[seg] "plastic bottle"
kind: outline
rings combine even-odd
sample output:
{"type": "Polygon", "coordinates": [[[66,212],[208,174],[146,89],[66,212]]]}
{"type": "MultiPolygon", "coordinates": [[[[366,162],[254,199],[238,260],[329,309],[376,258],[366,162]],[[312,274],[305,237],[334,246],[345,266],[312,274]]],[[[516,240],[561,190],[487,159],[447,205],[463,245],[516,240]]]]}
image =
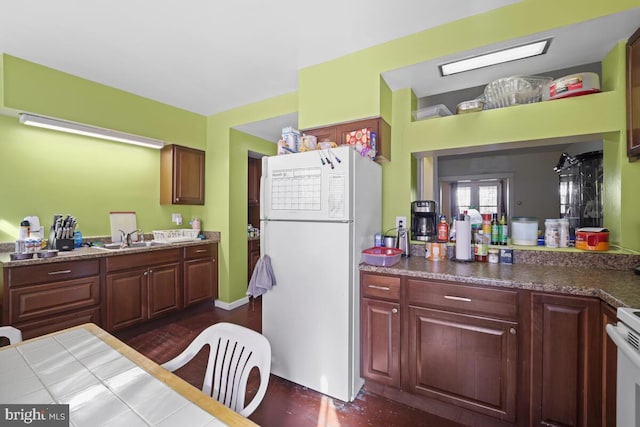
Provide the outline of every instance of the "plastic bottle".
{"type": "Polygon", "coordinates": [[[504,213],[502,213],[499,223],[499,244],[502,245],[507,245],[508,239],[508,226],[506,218],[504,213]]]}
{"type": "Polygon", "coordinates": [[[545,246],[549,248],[557,248],[559,245],[559,223],[557,219],[545,219],[545,246]]]}
{"type": "Polygon", "coordinates": [[[566,218],[561,218],[559,221],[559,242],[558,246],[561,247],[568,247],[569,245],[569,220],[566,218]]]}
{"type": "Polygon", "coordinates": [[[77,248],[81,248],[83,243],[83,238],[82,234],[79,230],[74,232],[74,247],[77,248]]]}
{"type": "Polygon", "coordinates": [[[485,239],[486,235],[484,234],[483,230],[479,229],[475,234],[475,240],[474,244],[475,252],[474,250],[475,257],[475,261],[482,262],[487,262],[488,246],[485,239]]]}
{"type": "Polygon", "coordinates": [[[29,235],[30,225],[29,221],[25,220],[24,220],[20,223],[19,236],[19,240],[20,240],[24,241],[28,239],[29,235]]]}
{"type": "Polygon", "coordinates": [[[500,227],[497,215],[497,213],[493,213],[492,215],[491,226],[491,244],[494,245],[499,245],[500,243],[500,227]]]}
{"type": "Polygon", "coordinates": [[[440,221],[437,227],[437,241],[442,243],[446,243],[449,239],[449,226],[446,220],[446,216],[445,215],[441,215],[440,217],[440,221]]]}

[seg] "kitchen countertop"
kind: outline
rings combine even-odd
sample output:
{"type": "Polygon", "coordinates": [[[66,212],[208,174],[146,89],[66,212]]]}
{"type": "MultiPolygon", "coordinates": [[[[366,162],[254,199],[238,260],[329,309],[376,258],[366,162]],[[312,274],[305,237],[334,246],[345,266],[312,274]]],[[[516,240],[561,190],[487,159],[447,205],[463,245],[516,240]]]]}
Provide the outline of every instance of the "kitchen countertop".
{"type": "Polygon", "coordinates": [[[38,258],[36,254],[35,258],[24,260],[10,260],[10,252],[0,252],[0,264],[4,267],[12,267],[32,265],[63,262],[99,258],[117,255],[131,254],[155,251],[192,246],[200,245],[208,243],[217,243],[220,239],[220,234],[216,232],[206,233],[207,239],[182,242],[161,244],[157,244],[147,247],[116,249],[99,249],[95,247],[87,247],[77,248],[71,251],[59,251],[58,256],[47,258],[38,258]]]}
{"type": "Polygon", "coordinates": [[[475,262],[430,261],[420,256],[412,256],[408,258],[403,258],[393,266],[381,267],[364,264],[360,264],[361,271],[398,275],[418,278],[460,282],[472,284],[514,288],[536,291],[553,292],[574,295],[598,297],[615,308],[622,306],[640,307],[640,277],[629,269],[621,270],[568,266],[551,266],[544,264],[495,264],[475,262]]]}

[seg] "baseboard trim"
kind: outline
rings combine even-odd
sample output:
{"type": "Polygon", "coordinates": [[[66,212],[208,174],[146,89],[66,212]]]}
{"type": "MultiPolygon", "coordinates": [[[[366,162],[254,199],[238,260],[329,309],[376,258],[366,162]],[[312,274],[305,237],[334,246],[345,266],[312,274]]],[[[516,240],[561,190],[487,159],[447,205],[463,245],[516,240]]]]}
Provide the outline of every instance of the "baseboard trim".
{"type": "Polygon", "coordinates": [[[248,296],[237,300],[230,303],[229,303],[216,299],[214,303],[216,307],[218,307],[227,310],[232,310],[248,303],[249,303],[249,298],[248,296]]]}

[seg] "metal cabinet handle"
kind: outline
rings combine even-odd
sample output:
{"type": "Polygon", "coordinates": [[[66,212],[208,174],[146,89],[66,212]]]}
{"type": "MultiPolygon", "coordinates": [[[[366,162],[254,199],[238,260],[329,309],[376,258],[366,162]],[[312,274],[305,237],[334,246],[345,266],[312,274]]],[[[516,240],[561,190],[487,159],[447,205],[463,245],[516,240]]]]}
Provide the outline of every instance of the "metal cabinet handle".
{"type": "Polygon", "coordinates": [[[555,423],[551,423],[546,421],[540,421],[540,424],[544,426],[551,427],[560,427],[560,425],[555,423]]]}
{"type": "Polygon", "coordinates": [[[201,250],[196,250],[196,253],[203,253],[208,251],[205,249],[199,249],[201,250]]]}
{"type": "Polygon", "coordinates": [[[511,327],[513,328],[510,328],[509,332],[511,333],[509,334],[516,335],[516,333],[517,333],[515,328],[511,327]]]}
{"type": "Polygon", "coordinates": [[[374,285],[368,285],[369,288],[381,290],[388,291],[390,290],[390,287],[374,285]]]}
{"type": "Polygon", "coordinates": [[[142,274],[145,276],[149,275],[148,274],[148,272],[146,271],[142,274]]]}
{"type": "Polygon", "coordinates": [[[396,308],[394,308],[390,311],[394,314],[398,313],[398,309],[396,308]]]}
{"type": "Polygon", "coordinates": [[[67,274],[72,272],[72,270],[62,270],[58,271],[48,272],[48,275],[52,275],[67,274]]]}
{"type": "Polygon", "coordinates": [[[469,302],[473,301],[469,298],[463,297],[454,296],[446,295],[443,297],[446,299],[457,301],[469,302]]]}

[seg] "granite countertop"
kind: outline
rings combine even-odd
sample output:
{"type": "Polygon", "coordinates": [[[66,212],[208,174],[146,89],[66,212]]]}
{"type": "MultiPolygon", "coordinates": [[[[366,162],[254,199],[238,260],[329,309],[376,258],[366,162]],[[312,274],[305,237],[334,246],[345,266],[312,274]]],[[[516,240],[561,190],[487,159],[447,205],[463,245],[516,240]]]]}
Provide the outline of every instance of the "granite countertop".
{"type": "Polygon", "coordinates": [[[24,260],[10,260],[10,252],[0,252],[0,264],[4,267],[13,267],[62,262],[100,258],[109,256],[140,253],[186,247],[219,242],[220,236],[220,232],[207,232],[205,240],[196,240],[183,242],[160,244],[154,244],[154,246],[119,249],[100,249],[96,247],[85,247],[77,248],[71,251],[59,251],[57,256],[48,258],[38,258],[36,254],[35,258],[24,260]]]}
{"type": "Polygon", "coordinates": [[[537,291],[552,292],[574,295],[598,297],[615,308],[622,306],[640,307],[640,277],[631,269],[617,270],[612,269],[538,264],[495,264],[475,262],[431,261],[419,256],[412,256],[408,258],[403,258],[393,266],[381,267],[364,264],[360,264],[360,271],[375,272],[420,278],[460,282],[464,283],[514,288],[537,291]]]}

